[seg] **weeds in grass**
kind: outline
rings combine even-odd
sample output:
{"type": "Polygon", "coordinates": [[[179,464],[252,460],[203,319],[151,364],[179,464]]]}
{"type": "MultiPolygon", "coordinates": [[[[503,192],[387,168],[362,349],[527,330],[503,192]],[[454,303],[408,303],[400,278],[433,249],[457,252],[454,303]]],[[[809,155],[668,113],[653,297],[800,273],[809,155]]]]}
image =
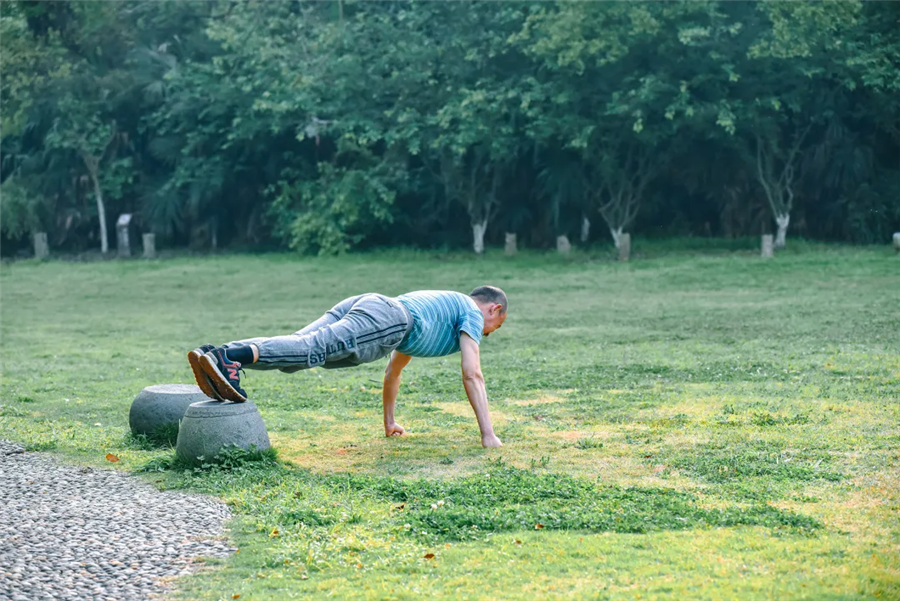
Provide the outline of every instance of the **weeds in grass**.
{"type": "Polygon", "coordinates": [[[678,454],[671,463],[674,467],[685,470],[695,477],[711,483],[720,483],[752,477],[765,477],[772,481],[795,481],[806,482],[820,480],[836,482],[843,477],[840,473],[823,469],[821,465],[829,463],[831,458],[828,453],[805,450],[792,451],[775,442],[763,441],[745,441],[734,443],[715,442],[701,445],[687,453],[678,454]]]}

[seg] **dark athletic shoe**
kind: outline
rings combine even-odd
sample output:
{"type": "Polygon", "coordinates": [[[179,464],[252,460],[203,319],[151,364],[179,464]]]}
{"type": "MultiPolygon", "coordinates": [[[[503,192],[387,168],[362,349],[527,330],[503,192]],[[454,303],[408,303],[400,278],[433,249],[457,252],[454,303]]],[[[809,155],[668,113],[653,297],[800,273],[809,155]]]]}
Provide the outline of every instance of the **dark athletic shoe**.
{"type": "Polygon", "coordinates": [[[199,361],[201,368],[209,378],[216,391],[223,399],[235,402],[247,402],[246,392],[240,387],[240,378],[241,362],[228,360],[224,347],[217,347],[201,356],[199,361]]]}
{"type": "Polygon", "coordinates": [[[197,384],[205,395],[211,399],[218,400],[225,400],[216,390],[212,382],[200,365],[200,358],[206,353],[216,348],[211,344],[205,344],[189,352],[187,356],[197,384]]]}

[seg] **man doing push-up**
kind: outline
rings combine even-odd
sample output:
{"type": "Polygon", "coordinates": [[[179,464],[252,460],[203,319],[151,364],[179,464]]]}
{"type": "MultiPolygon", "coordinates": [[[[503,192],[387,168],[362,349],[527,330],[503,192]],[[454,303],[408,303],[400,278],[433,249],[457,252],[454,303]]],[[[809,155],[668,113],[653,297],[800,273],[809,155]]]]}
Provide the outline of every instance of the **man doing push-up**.
{"type": "Polygon", "coordinates": [[[316,321],[290,335],[244,339],[219,346],[204,345],[187,353],[198,386],[211,398],[236,402],[246,402],[247,394],[240,385],[240,369],[277,369],[289,373],[314,367],[335,368],[350,367],[374,361],[390,355],[383,382],[384,427],[386,436],[402,435],[406,431],[394,420],[394,409],[403,369],[413,357],[438,357],[460,352],[463,384],[480,429],[483,447],[498,447],[503,445],[494,433],[488,409],[486,389],[480,363],[479,345],[482,338],[500,328],[506,318],[508,302],[504,291],[492,286],[480,286],[467,295],[452,291],[415,291],[394,298],[372,293],[351,297],[339,303],[316,321]]]}

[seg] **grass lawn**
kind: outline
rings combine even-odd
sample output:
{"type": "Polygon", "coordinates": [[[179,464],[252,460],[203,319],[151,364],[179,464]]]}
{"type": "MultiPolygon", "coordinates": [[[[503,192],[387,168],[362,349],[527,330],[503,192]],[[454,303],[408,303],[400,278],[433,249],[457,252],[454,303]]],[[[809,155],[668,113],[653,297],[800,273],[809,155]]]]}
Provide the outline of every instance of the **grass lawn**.
{"type": "Polygon", "coordinates": [[[390,252],[322,259],[269,255],[94,263],[22,262],[0,266],[2,289],[2,385],[0,436],[83,463],[139,472],[161,487],[203,491],[226,500],[237,514],[229,532],[241,552],[177,583],[174,596],[189,599],[413,599],[425,596],[460,599],[899,599],[900,580],[900,260],[887,248],[848,248],[790,242],[791,248],[766,262],[750,251],[637,249],[638,260],[622,265],[599,253],[476,258],[460,254],[390,252]],[[349,370],[313,370],[292,375],[247,371],[246,387],[264,417],[279,460],[232,461],[236,466],[177,469],[172,448],[133,438],[128,431],[128,408],[139,390],[152,383],[193,382],[184,353],[200,343],[293,332],[346,296],[370,290],[392,295],[427,288],[467,290],[485,282],[502,286],[510,297],[510,315],[502,330],[483,342],[481,352],[495,428],[505,447],[485,451],[460,381],[459,356],[413,360],[404,373],[396,418],[410,433],[402,438],[384,439],[379,401],[383,362],[349,370]],[[122,458],[114,466],[103,459],[108,452],[122,458]]]}

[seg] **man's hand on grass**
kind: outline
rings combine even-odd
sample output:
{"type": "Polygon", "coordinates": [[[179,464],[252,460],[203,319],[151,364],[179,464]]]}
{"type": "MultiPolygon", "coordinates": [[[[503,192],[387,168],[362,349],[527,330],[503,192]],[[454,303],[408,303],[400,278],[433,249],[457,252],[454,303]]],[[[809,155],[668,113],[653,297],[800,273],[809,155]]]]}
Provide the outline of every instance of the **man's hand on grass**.
{"type": "Polygon", "coordinates": [[[483,447],[488,448],[497,448],[503,446],[501,441],[495,434],[492,433],[482,436],[482,443],[483,447]]]}
{"type": "Polygon", "coordinates": [[[385,426],[385,433],[386,437],[399,436],[405,434],[405,429],[397,423],[393,423],[385,426]]]}

